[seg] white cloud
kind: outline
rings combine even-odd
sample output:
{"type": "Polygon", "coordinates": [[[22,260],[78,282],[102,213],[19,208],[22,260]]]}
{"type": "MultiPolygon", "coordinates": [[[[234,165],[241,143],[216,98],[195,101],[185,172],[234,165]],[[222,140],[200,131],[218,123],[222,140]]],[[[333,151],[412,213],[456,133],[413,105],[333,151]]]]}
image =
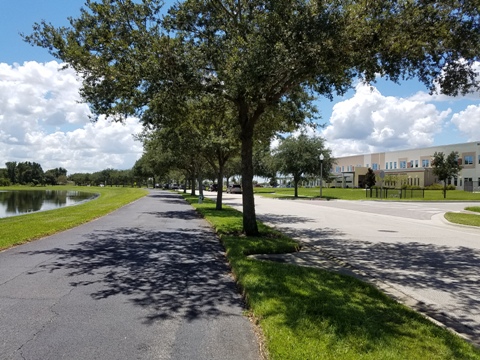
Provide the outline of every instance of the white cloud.
{"type": "Polygon", "coordinates": [[[110,122],[102,118],[96,123],[91,123],[89,119],[90,111],[86,104],[80,102],[79,89],[81,84],[74,71],[70,69],[60,71],[61,65],[54,61],[42,64],[34,61],[11,65],[0,63],[0,168],[8,161],[34,161],[40,163],[44,170],[59,167],[65,167],[69,174],[77,172],[95,172],[106,168],[123,169],[131,168],[142,152],[142,145],[134,140],[132,135],[140,132],[142,128],[136,119],[130,118],[123,124],[110,122]]]}
{"type": "Polygon", "coordinates": [[[376,88],[361,84],[357,84],[354,96],[334,105],[330,123],[322,133],[335,156],[343,156],[362,153],[369,153],[383,151],[390,151],[395,149],[424,147],[433,145],[434,136],[440,132],[451,110],[440,111],[433,105],[421,101],[382,95],[376,88]]]}
{"type": "Polygon", "coordinates": [[[480,138],[480,105],[469,105],[465,110],[460,112],[453,115],[451,121],[458,129],[462,134],[468,138],[468,141],[478,141],[480,138]]]}

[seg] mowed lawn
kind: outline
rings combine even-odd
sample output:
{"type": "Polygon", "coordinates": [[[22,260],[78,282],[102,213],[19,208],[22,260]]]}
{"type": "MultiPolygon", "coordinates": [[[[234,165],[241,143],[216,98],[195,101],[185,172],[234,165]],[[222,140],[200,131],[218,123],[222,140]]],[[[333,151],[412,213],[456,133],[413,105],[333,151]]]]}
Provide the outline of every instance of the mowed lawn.
{"type": "Polygon", "coordinates": [[[65,190],[80,191],[98,194],[97,198],[78,205],[69,206],[53,210],[32,213],[0,219],[0,250],[59,232],[79,225],[105,215],[123,206],[144,196],[148,193],[145,189],[121,187],[91,187],[69,186],[31,187],[11,187],[0,188],[0,191],[27,190],[65,190]]]}
{"type": "MultiPolygon", "coordinates": [[[[457,190],[448,190],[446,197],[444,200],[442,190],[425,190],[424,197],[402,199],[401,201],[480,201],[480,193],[474,193],[457,190]]],[[[356,200],[376,200],[378,199],[368,197],[366,189],[336,188],[322,188],[322,198],[329,199],[356,200]]],[[[257,187],[253,189],[257,195],[272,197],[294,197],[294,188],[265,188],[257,187]]],[[[299,197],[310,198],[320,198],[320,187],[309,188],[299,187],[298,192],[299,197]]],[[[401,199],[396,198],[394,199],[386,199],[397,201],[401,199]]]]}

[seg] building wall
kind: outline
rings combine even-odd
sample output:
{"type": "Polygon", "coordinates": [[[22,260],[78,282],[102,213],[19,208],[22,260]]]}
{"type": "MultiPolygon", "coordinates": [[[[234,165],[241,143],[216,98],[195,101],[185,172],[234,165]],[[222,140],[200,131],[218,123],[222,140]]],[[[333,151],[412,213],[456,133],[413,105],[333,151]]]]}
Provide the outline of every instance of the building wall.
{"type": "Polygon", "coordinates": [[[480,142],[466,143],[415,149],[351,156],[337,158],[337,163],[333,166],[332,173],[336,176],[347,175],[352,177],[353,183],[348,187],[358,187],[360,182],[361,176],[365,175],[368,168],[372,168],[378,174],[382,169],[386,177],[392,175],[405,177],[406,181],[411,184],[417,184],[422,187],[430,185],[437,181],[433,175],[431,163],[433,156],[435,152],[442,152],[447,155],[454,151],[458,152],[459,156],[459,161],[462,167],[457,180],[451,179],[451,183],[456,185],[457,189],[463,189],[464,181],[480,182],[480,142]]]}

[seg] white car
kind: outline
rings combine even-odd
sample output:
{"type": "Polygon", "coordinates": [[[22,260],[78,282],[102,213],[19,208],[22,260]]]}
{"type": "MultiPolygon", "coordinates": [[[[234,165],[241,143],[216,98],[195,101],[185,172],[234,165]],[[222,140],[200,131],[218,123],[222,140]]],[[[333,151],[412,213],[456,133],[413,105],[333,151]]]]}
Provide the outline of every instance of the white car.
{"type": "Polygon", "coordinates": [[[242,190],[241,185],[237,184],[229,185],[226,191],[228,193],[237,194],[241,194],[242,192],[242,190]]]}

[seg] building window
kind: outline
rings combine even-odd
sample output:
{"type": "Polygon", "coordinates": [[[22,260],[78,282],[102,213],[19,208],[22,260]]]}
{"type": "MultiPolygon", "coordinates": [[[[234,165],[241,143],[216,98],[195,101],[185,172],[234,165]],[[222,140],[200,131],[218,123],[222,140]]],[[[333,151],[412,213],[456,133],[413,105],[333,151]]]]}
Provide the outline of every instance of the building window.
{"type": "Polygon", "coordinates": [[[419,162],[418,164],[418,160],[415,160],[415,166],[417,169],[419,162]]]}
{"type": "Polygon", "coordinates": [[[422,162],[422,167],[427,168],[425,167],[429,167],[429,160],[427,159],[423,159],[422,162]]]}
{"type": "Polygon", "coordinates": [[[391,161],[390,164],[390,169],[393,169],[393,165],[391,161]]]}
{"type": "Polygon", "coordinates": [[[394,162],[394,167],[392,168],[397,169],[397,162],[394,162]]]}
{"type": "Polygon", "coordinates": [[[478,155],[478,164],[480,164],[480,155],[478,155]]]}
{"type": "Polygon", "coordinates": [[[455,176],[454,178],[454,185],[457,186],[458,182],[458,180],[455,176]]]}
{"type": "Polygon", "coordinates": [[[410,168],[413,168],[414,166],[414,162],[412,159],[410,162],[410,168]]]}
{"type": "Polygon", "coordinates": [[[469,155],[466,155],[464,158],[464,164],[467,165],[473,165],[473,156],[469,155]]]}
{"type": "Polygon", "coordinates": [[[373,163],[372,166],[372,170],[378,170],[378,164],[377,163],[373,163]]]}
{"type": "Polygon", "coordinates": [[[399,162],[399,166],[401,169],[405,169],[407,166],[407,162],[405,161],[401,161],[399,162]]]}

